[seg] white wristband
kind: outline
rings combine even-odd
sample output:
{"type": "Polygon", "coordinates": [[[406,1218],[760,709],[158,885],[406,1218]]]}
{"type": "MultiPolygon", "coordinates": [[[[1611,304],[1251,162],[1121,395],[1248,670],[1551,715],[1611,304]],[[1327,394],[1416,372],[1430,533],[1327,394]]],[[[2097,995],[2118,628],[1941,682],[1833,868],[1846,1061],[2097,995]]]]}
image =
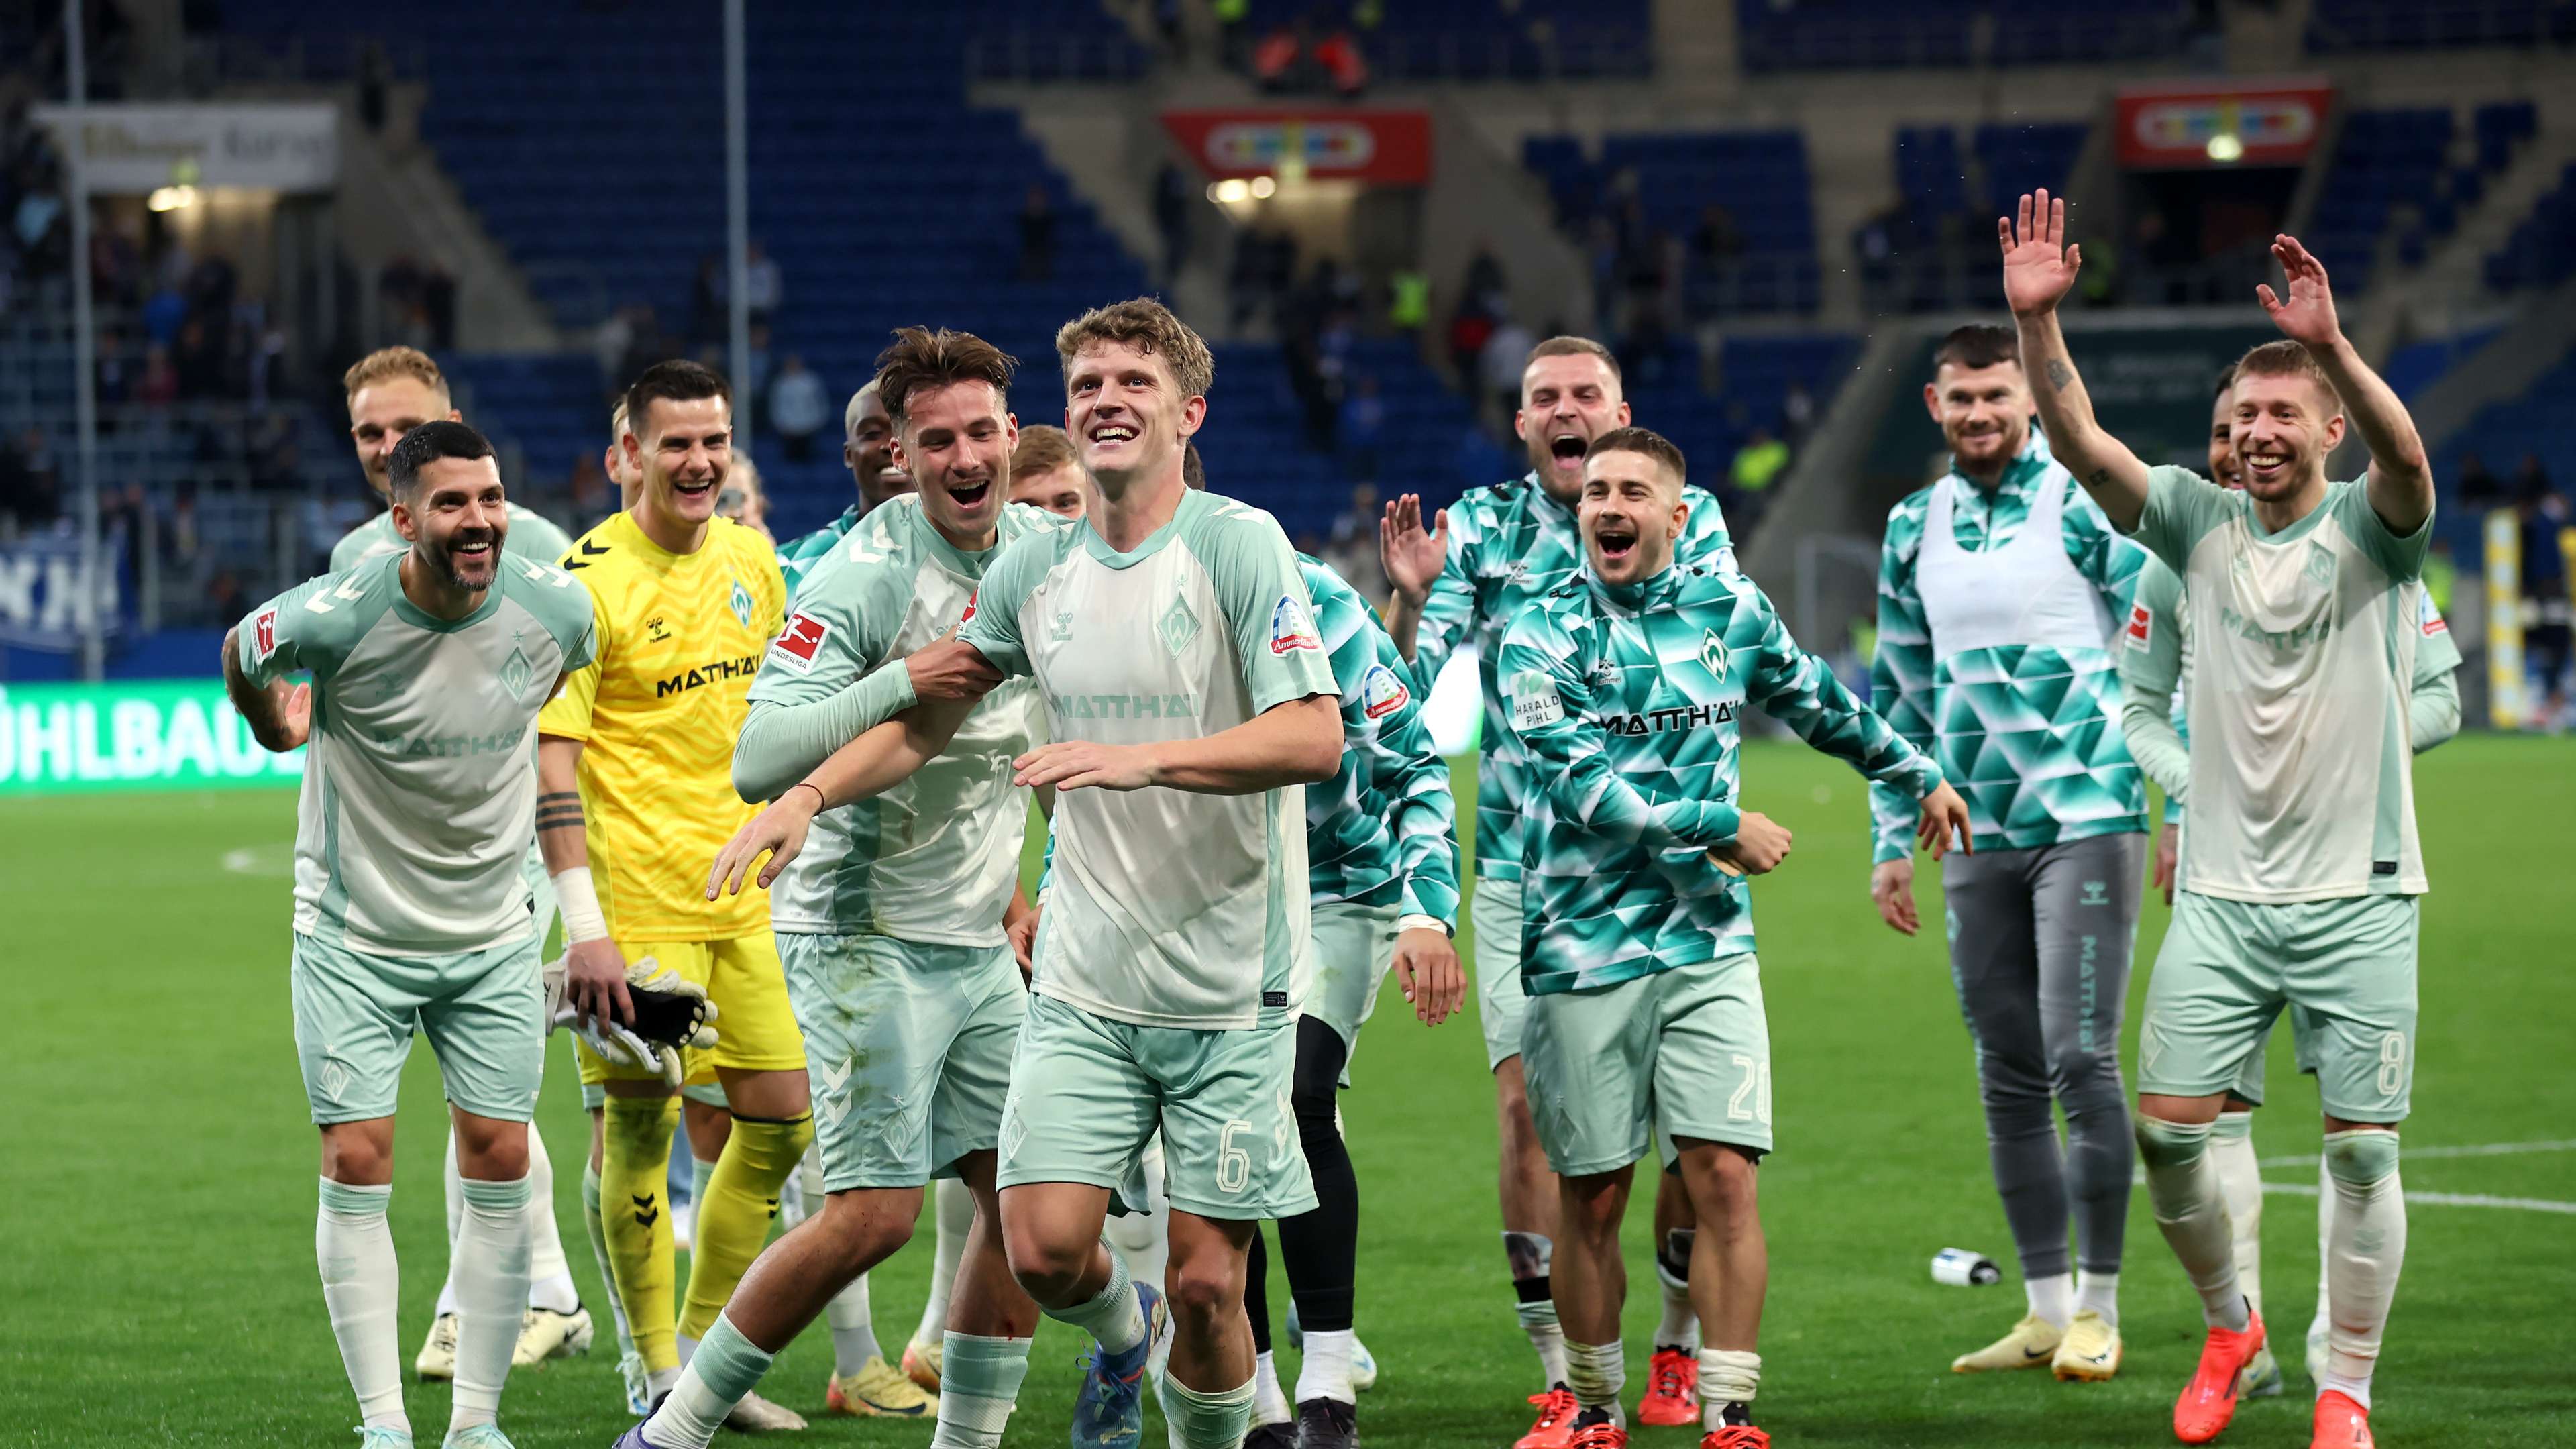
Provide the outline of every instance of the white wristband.
{"type": "Polygon", "coordinates": [[[608,939],[609,933],[595,891],[591,869],[585,865],[553,874],[550,879],[555,888],[565,930],[567,946],[593,940],[608,939]]]}
{"type": "Polygon", "coordinates": [[[1398,923],[1399,932],[1421,929],[1434,930],[1446,935],[1452,934],[1448,925],[1436,917],[1421,913],[1412,913],[1401,916],[1398,923]]]}

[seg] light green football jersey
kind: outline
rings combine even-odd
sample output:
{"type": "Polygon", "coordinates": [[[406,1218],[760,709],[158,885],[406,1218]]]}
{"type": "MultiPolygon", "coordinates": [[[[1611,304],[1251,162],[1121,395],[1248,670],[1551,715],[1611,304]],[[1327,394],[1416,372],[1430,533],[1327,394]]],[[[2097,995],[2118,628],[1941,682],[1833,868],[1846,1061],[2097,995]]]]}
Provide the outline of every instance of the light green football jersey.
{"type": "Polygon", "coordinates": [[[1311,901],[1400,907],[1404,916],[1430,916],[1455,933],[1459,892],[1455,811],[1447,766],[1431,740],[1405,665],[1371,605],[1326,563],[1302,553],[1297,558],[1314,605],[1314,617],[1340,691],[1345,744],[1340,770],[1332,780],[1305,789],[1311,901]]]}
{"type": "MultiPolygon", "coordinates": [[[[2060,463],[2035,425],[2024,448],[1991,490],[1954,471],[1902,500],[1890,513],[1883,542],[1870,696],[1874,708],[1917,748],[1933,754],[1968,804],[1973,842],[1980,850],[2033,848],[2146,828],[2145,786],[2117,725],[2122,693],[2111,643],[2114,627],[2128,612],[2145,551],[2119,534],[2060,463]],[[2057,518],[2058,574],[2088,585],[2098,598],[2099,624],[2092,631],[2043,628],[2028,588],[2049,574],[2017,556],[2033,516],[2057,518]],[[1923,568],[1934,557],[1945,567],[1988,577],[1945,581],[1950,588],[1992,588],[1988,610],[2028,610],[2024,628],[1985,631],[2002,637],[1938,638],[1924,588],[1923,568]],[[1937,495],[1951,521],[1949,541],[1927,539],[1937,495]]],[[[1911,856],[1916,803],[1890,788],[1871,790],[1874,861],[1911,856]]]]}
{"type": "MultiPolygon", "coordinates": [[[[1049,737],[1128,746],[1212,736],[1292,700],[1340,694],[1312,618],[1312,603],[1287,538],[1271,515],[1207,492],[1185,492],[1171,521],[1129,552],[1116,552],[1089,523],[1020,538],[990,566],[962,636],[1007,676],[1033,676],[1045,703],[1049,737]]],[[[1053,815],[1054,863],[1035,961],[1036,991],[1099,1016],[1139,1026],[1226,1029],[1274,1026],[1290,1017],[1291,978],[1308,933],[1309,893],[1303,788],[1290,787],[1226,796],[1170,789],[1064,791],[1053,815]]]]}
{"type": "Polygon", "coordinates": [[[1740,712],[1749,701],[1823,751],[1918,800],[1942,783],[1941,771],[1795,643],[1762,590],[1733,567],[1677,564],[1639,585],[1613,588],[1584,575],[1547,595],[1515,623],[1502,645],[1500,666],[1511,727],[1527,749],[1531,771],[1523,849],[1523,989],[1530,996],[1598,987],[1755,949],[1747,884],[1719,870],[1706,852],[1734,840],[1738,826],[1740,712]]]}
{"type": "Polygon", "coordinates": [[[2415,828],[2408,715],[2424,628],[2420,577],[2432,523],[2401,539],[2378,518],[2360,479],[2331,483],[2317,508],[2279,532],[2264,533],[2248,497],[2173,466],[2151,469],[2147,502],[2135,537],[2180,576],[2193,654],[2188,706],[2191,808],[2182,837],[2178,885],[2200,894],[2259,903],[2300,902],[2366,894],[2422,894],[2428,887],[2415,828]]]}
{"type": "Polygon", "coordinates": [[[777,549],[777,558],[790,602],[794,601],[804,580],[862,520],[863,510],[858,504],[847,506],[837,518],[821,527],[780,544],[777,549]]]}
{"type": "MultiPolygon", "coordinates": [[[[773,929],[795,934],[870,932],[918,942],[990,946],[1004,941],[1003,915],[1017,882],[1029,792],[1012,785],[1013,761],[1041,737],[1035,685],[1012,678],[983,697],[942,754],[900,784],[872,798],[825,812],[816,819],[804,850],[770,888],[773,929]]],[[[969,555],[950,544],[925,517],[918,496],[904,495],[873,511],[807,571],[783,630],[765,654],[748,698],[753,703],[808,704],[848,689],[881,665],[901,660],[957,627],[999,550],[1032,531],[1061,529],[1057,516],[1020,504],[1002,508],[995,549],[969,555]]]]}
{"type": "MultiPolygon", "coordinates": [[[[559,526],[535,511],[513,502],[506,505],[509,526],[503,541],[503,554],[557,563],[572,549],[572,540],[559,526]]],[[[341,572],[368,560],[405,551],[411,546],[397,534],[388,509],[359,524],[333,546],[329,559],[331,571],[341,572]]]]}
{"type": "MultiPolygon", "coordinates": [[[[1527,790],[1525,756],[1503,706],[1495,661],[1508,628],[1537,600],[1575,576],[1585,560],[1574,509],[1551,496],[1533,474],[1472,491],[1447,510],[1450,543],[1446,561],[1424,604],[1414,655],[1414,688],[1426,697],[1450,656],[1470,646],[1478,653],[1483,715],[1476,801],[1475,855],[1479,877],[1492,880],[1517,880],[1522,865],[1521,827],[1527,790]]],[[[1690,512],[1675,555],[1680,562],[1735,567],[1730,536],[1717,499],[1697,487],[1685,486],[1682,497],[1690,512]]]]}
{"type": "Polygon", "coordinates": [[[307,581],[250,613],[238,628],[239,664],[261,686],[303,670],[312,674],[312,727],[299,805],[295,877],[295,931],[362,952],[397,955],[475,951],[524,938],[538,929],[521,863],[533,833],[535,721],[563,675],[590,663],[596,650],[590,595],[571,575],[548,562],[505,556],[481,607],[463,620],[441,621],[416,608],[401,592],[399,554],[307,581]]]}

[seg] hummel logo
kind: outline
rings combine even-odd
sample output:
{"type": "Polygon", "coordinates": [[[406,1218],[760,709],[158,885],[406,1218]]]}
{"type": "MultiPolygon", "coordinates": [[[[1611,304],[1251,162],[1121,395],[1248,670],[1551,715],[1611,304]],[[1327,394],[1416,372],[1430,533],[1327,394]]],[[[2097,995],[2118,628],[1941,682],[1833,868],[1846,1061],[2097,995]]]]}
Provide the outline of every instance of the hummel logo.
{"type": "Polygon", "coordinates": [[[660,1218],[660,1212],[653,1195],[633,1195],[632,1200],[635,1206],[634,1220],[639,1226],[650,1228],[660,1218]]]}
{"type": "Polygon", "coordinates": [[[569,570],[589,567],[587,559],[607,554],[611,550],[604,546],[596,546],[585,540],[579,546],[579,551],[585,557],[579,558],[567,557],[562,566],[569,570]]]}
{"type": "Polygon", "coordinates": [[[779,1213],[780,1199],[774,1197],[767,1200],[768,1217],[772,1220],[776,1219],[779,1213]]]}

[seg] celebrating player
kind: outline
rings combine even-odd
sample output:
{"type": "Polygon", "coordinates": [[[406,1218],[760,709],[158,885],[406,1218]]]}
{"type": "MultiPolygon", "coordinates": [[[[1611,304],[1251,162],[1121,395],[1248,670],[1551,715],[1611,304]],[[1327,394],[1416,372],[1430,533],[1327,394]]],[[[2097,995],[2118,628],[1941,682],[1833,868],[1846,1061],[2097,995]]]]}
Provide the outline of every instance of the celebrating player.
{"type": "Polygon", "coordinates": [[[862,517],[890,498],[913,490],[912,478],[893,455],[894,428],[887,409],[878,394],[878,383],[873,379],[855,392],[845,407],[845,441],[842,455],[853,476],[858,500],[824,526],[778,546],[779,564],[791,595],[804,573],[822,560],[862,517]]]}
{"type": "MultiPolygon", "coordinates": [[[[1556,337],[1535,346],[1525,367],[1516,424],[1531,469],[1526,476],[1472,493],[1424,530],[1419,499],[1406,494],[1388,505],[1381,536],[1381,558],[1393,588],[1387,630],[1414,667],[1414,689],[1426,696],[1449,657],[1471,639],[1478,652],[1484,714],[1478,773],[1475,888],[1470,906],[1480,1018],[1497,1095],[1503,1242],[1523,1325],[1543,1367],[1537,1420],[1515,1449],[1563,1449],[1572,1431],[1564,1346],[1548,1277],[1559,1192],[1532,1124],[1522,1065],[1520,845],[1526,793],[1525,754],[1503,711],[1496,665],[1504,632],[1526,607],[1575,575],[1584,557],[1576,520],[1586,451],[1599,436],[1631,422],[1618,365],[1607,348],[1586,338],[1556,337]]],[[[1698,1418],[1688,1340],[1694,1325],[1687,1275],[1693,1234],[1687,1196],[1667,1173],[1657,1189],[1655,1245],[1663,1309],[1640,1419],[1649,1424],[1687,1424],[1698,1418]]],[[[1684,485],[1689,524],[1677,549],[1684,562],[1733,567],[1733,552],[1716,499],[1684,485]]]]}
{"type": "MultiPolygon", "coordinates": [[[[674,1327],[672,1242],[665,1181],[679,1098],[666,1076],[580,1050],[583,1081],[603,1086],[602,1230],[633,1340],[655,1397],[677,1380],[685,1346],[693,1350],[765,1240],[780,1188],[811,1138],[803,1051],[761,902],[707,902],[700,861],[746,813],[730,785],[730,758],[761,649],[779,632],[783,588],[767,541],[713,512],[730,460],[730,392],[720,375],[691,362],[652,366],[628,390],[626,446],[642,478],[636,506],[583,535],[565,561],[593,590],[600,641],[596,664],[576,674],[540,720],[541,839],[566,918],[568,1003],[587,1020],[629,1020],[628,984],[647,959],[703,988],[719,1009],[722,1037],[712,1052],[685,1052],[681,1077],[722,1083],[733,1125],[696,1209],[687,1305],[674,1327]]],[[[754,1396],[735,1411],[743,1427],[802,1427],[800,1417],[754,1396]]]]}
{"type": "Polygon", "coordinates": [[[1067,518],[1081,518],[1086,510],[1085,479],[1070,439],[1061,428],[1040,424],[1023,427],[1011,463],[1011,502],[1029,504],[1067,518]]]}
{"type": "Polygon", "coordinates": [[[2183,1442],[2206,1442],[2224,1429],[2266,1329],[2235,1275],[2231,1221],[2209,1148],[2214,1122],[2283,1004],[2302,1016],[2313,1037],[2333,1195],[2325,1266],[2332,1323],[2312,1429],[2316,1449],[2369,1445],[2370,1380],[2406,1244],[2397,1127],[2407,1113],[2416,1018],[2417,899],[2428,887],[2414,824],[2407,741],[2412,677],[2423,634],[2418,594],[2435,498],[2426,452],[2404,407],[2341,333],[2325,268],[2292,237],[2274,239],[2286,295],[2258,286],[2259,301],[2286,339],[2252,349],[2236,365],[2232,446],[2246,486],[2240,494],[2174,467],[2150,468],[2097,425],[2055,314],[2081,263],[2065,239],[2065,203],[2040,192],[1999,223],[2004,282],[2050,440],[2107,514],[2180,576],[2194,644],[2189,790],[2175,913],[2150,983],[2141,1035],[2138,1137],[2156,1219],[2201,1297],[2209,1332],[2198,1370],[2175,1405],[2174,1430],[2183,1442]],[[2365,479],[2329,482],[2325,459],[2346,434],[2347,408],[2373,459],[2365,479]]]}
{"type": "MultiPolygon", "coordinates": [[[[350,367],[343,378],[357,458],[378,498],[391,502],[391,454],[402,436],[429,420],[459,420],[441,370],[426,354],[407,346],[373,351],[350,367]]],[[[586,1352],[595,1330],[569,1273],[554,1212],[552,1165],[541,1136],[532,1126],[528,1133],[532,1252],[529,1306],[514,1361],[524,1367],[551,1357],[586,1352]]],[[[440,1292],[428,1337],[414,1363],[424,1381],[453,1378],[458,1326],[456,1284],[452,1270],[440,1292]]],[[[330,565],[334,573],[411,547],[395,527],[390,507],[352,529],[331,550],[330,565]]],[[[571,546],[560,527],[534,511],[509,502],[506,546],[512,556],[554,562],[571,546]]],[[[541,944],[556,915],[555,899],[532,835],[522,868],[533,893],[536,928],[541,944]]],[[[448,1233],[452,1242],[461,1225],[464,1196],[452,1138],[444,1165],[448,1233]]]]}
{"type": "Polygon", "coordinates": [[[535,811],[530,726],[565,674],[589,664],[594,650],[589,597],[553,565],[502,555],[512,520],[490,444],[460,421],[430,420],[409,428],[385,458],[392,526],[407,548],[310,580],[258,609],[224,639],[227,693],[262,746],[279,753],[310,743],[299,809],[291,986],[299,1056],[322,1146],[317,1252],[330,1321],[362,1413],[365,1449],[405,1449],[412,1443],[399,1377],[396,1262],[388,1222],[396,1094],[414,1030],[428,1035],[445,1083],[461,1187],[449,1277],[457,1313],[449,1449],[508,1449],[496,1413],[527,1305],[535,1223],[528,1128],[543,1068],[542,930],[522,867],[535,811]]]}
{"type": "MultiPolygon", "coordinates": [[[[1952,1361],[1958,1373],[2052,1366],[2059,1380],[2108,1380],[2122,1361],[2116,1292],[2132,1170],[2131,1132],[2116,1052],[2141,884],[2146,808],[2140,773],[2114,728],[2119,683],[2111,645],[2146,554],[2115,533],[2029,423],[2031,399],[2011,330],[1977,323],[1948,334],[1923,397],[1952,451],[1950,472],[1890,511],[1880,573],[1872,704],[1913,746],[1932,753],[1969,802],[1977,853],[1948,862],[1942,882],[1954,981],[1975,1049],[1991,1164],[2023,1273],[2027,1312],[2002,1339],[1952,1361]],[[2065,1111],[2068,1143],[2061,1151],[2054,1108],[2065,1111]],[[2081,1262],[2069,1262],[2070,1215],[2081,1262]]],[[[1917,932],[1912,853],[1913,798],[1875,786],[1872,897],[1884,921],[1906,935],[1917,932]]]]}
{"type": "Polygon", "coordinates": [[[1589,571],[1549,592],[1508,629],[1497,666],[1511,729],[1522,744],[1529,823],[1522,836],[1527,1075],[1541,1141],[1561,1185],[1561,1234],[1553,1285],[1567,1340],[1575,1449],[1617,1449],[1626,1443],[1619,1322],[1626,1283],[1617,1241],[1635,1164],[1661,1143],[1697,1213],[1689,1286],[1703,1334],[1696,1360],[1705,1449],[1762,1449],[1770,1441],[1749,1418],[1761,1371],[1755,1343],[1768,1265],[1756,1204],[1756,1163],[1772,1148],[1770,1053],[1744,877],[1777,867],[1791,846],[1789,831],[1740,804],[1737,714],[1749,702],[1868,776],[1919,801],[1918,838],[1938,855],[1969,816],[1940,771],[1794,643],[1761,590],[1731,566],[1675,558],[1689,527],[1683,454],[1657,433],[1625,426],[1594,439],[1585,458],[1580,523],[1589,571]]]}
{"type": "MultiPolygon", "coordinates": [[[[2180,580],[2152,559],[2141,577],[2119,662],[2126,692],[2122,728],[2138,765],[2167,793],[2166,825],[2158,847],[2157,881],[2172,902],[2176,835],[2189,789],[2186,700],[2191,670],[2188,613],[2181,606],[2180,580]]],[[[2251,1138],[2252,1112],[2264,1100],[2264,1046],[2256,1044],[2213,1127],[2209,1148],[2229,1215],[2238,1281],[2254,1313],[2262,1312],[2260,1233],[2263,1187],[2251,1138]]],[[[2422,620],[2408,705],[2409,746],[2420,755],[2454,736],[2462,716],[2456,679],[2460,654],[2428,590],[2421,597],[2422,620]]],[[[2231,364],[2219,378],[2207,476],[2227,487],[2243,487],[2231,440],[2234,370],[2231,364]]],[[[2328,1371],[2330,1274],[2319,1274],[2316,1310],[2305,1335],[2306,1362],[2312,1381],[2322,1382],[2328,1371]]],[[[2248,1397],[2278,1395],[2284,1380],[2268,1344],[2250,1361],[2241,1394],[2248,1397]]],[[[2318,1223],[2321,1263],[2330,1261],[2335,1192],[2330,1157],[2321,1154],[2318,1223]]],[[[2297,1066],[2308,1076],[2317,1073],[2317,1042],[2305,1016],[2295,1006],[2290,1010],[2297,1066]]]]}
{"type": "MultiPolygon", "coordinates": [[[[1214,364],[1202,340],[1159,303],[1141,299],[1094,310],[1058,332],[1068,391],[1067,425],[1095,491],[1084,525],[1018,540],[988,570],[961,639],[1006,677],[1033,676],[1047,704],[1051,742],[1018,757],[1014,783],[1057,789],[1055,868],[1001,1134],[1000,1213],[1012,1272],[1048,1314],[1090,1331],[1101,1344],[1075,1413],[1077,1442],[1134,1442],[1150,1324],[1161,1301],[1098,1238],[1115,1187],[1134,1203],[1132,1172],[1149,1136],[1163,1134],[1170,1204],[1171,1348],[1161,1396],[1177,1445],[1233,1449],[1247,1433],[1255,1363],[1241,1299],[1252,1223],[1315,1208],[1293,1109],[1292,973],[1309,914],[1300,786],[1332,777],[1342,750],[1337,691],[1288,541],[1269,515],[1183,487],[1183,446],[1204,420],[1214,364]]],[[[944,750],[966,710],[935,700],[847,745],[728,844],[718,866],[737,876],[770,849],[792,856],[816,813],[889,788],[944,750]]]]}

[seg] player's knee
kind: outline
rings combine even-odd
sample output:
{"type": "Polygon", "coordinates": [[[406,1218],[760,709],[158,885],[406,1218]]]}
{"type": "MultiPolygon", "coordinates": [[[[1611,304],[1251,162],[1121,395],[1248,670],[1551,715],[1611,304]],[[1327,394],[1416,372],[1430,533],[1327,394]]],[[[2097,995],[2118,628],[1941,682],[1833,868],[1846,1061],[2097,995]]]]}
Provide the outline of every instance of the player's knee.
{"type": "Polygon", "coordinates": [[[1063,1305],[1072,1298],[1089,1263],[1098,1239],[1068,1240],[1031,1224],[1012,1222],[1006,1213],[1003,1222],[1003,1241],[1006,1258],[1014,1277],[1024,1290],[1040,1304],[1063,1305]]]}
{"type": "Polygon", "coordinates": [[[2395,1130],[2361,1129],[2327,1134],[2324,1144],[2325,1168],[2338,1184],[2356,1189],[2367,1188],[2385,1180],[2398,1170],[2400,1157],[2399,1135],[2395,1130]]]}
{"type": "Polygon", "coordinates": [[[828,1263],[845,1282],[888,1258],[909,1243],[914,1231],[914,1220],[902,1214],[886,1211],[882,1203],[865,1201],[873,1195],[861,1193],[835,1193],[826,1198],[824,1211],[815,1221],[820,1224],[828,1263]]]}
{"type": "Polygon", "coordinates": [[[2052,1046],[2050,1072],[2056,1096],[2062,1100],[2084,1098],[2107,1091],[2116,1096],[2122,1093],[2117,1057],[2113,1052],[2081,1046],[2071,1042],[2052,1046]]]}
{"type": "Polygon", "coordinates": [[[391,1182],[391,1160],[389,1144],[379,1142],[369,1135],[353,1131],[326,1131],[322,1136],[321,1175],[334,1182],[353,1185],[373,1185],[391,1182]]]}
{"type": "Polygon", "coordinates": [[[2135,1120],[2135,1133],[2142,1162],[2150,1170],[2187,1168],[2200,1160],[2207,1150],[2212,1128],[2208,1123],[2189,1124],[2173,1122],[2141,1113],[2135,1120]]]}
{"type": "Polygon", "coordinates": [[[1616,1236],[1623,1221],[1626,1195],[1615,1175],[1569,1176],[1560,1178],[1559,1200],[1562,1230],[1570,1236],[1592,1239],[1616,1236]]]}
{"type": "Polygon", "coordinates": [[[1199,1253],[1185,1260],[1175,1259],[1167,1265],[1167,1287],[1171,1310],[1180,1320],[1196,1329],[1211,1329],[1241,1311],[1245,1283],[1242,1261],[1225,1254],[1199,1253]]]}

